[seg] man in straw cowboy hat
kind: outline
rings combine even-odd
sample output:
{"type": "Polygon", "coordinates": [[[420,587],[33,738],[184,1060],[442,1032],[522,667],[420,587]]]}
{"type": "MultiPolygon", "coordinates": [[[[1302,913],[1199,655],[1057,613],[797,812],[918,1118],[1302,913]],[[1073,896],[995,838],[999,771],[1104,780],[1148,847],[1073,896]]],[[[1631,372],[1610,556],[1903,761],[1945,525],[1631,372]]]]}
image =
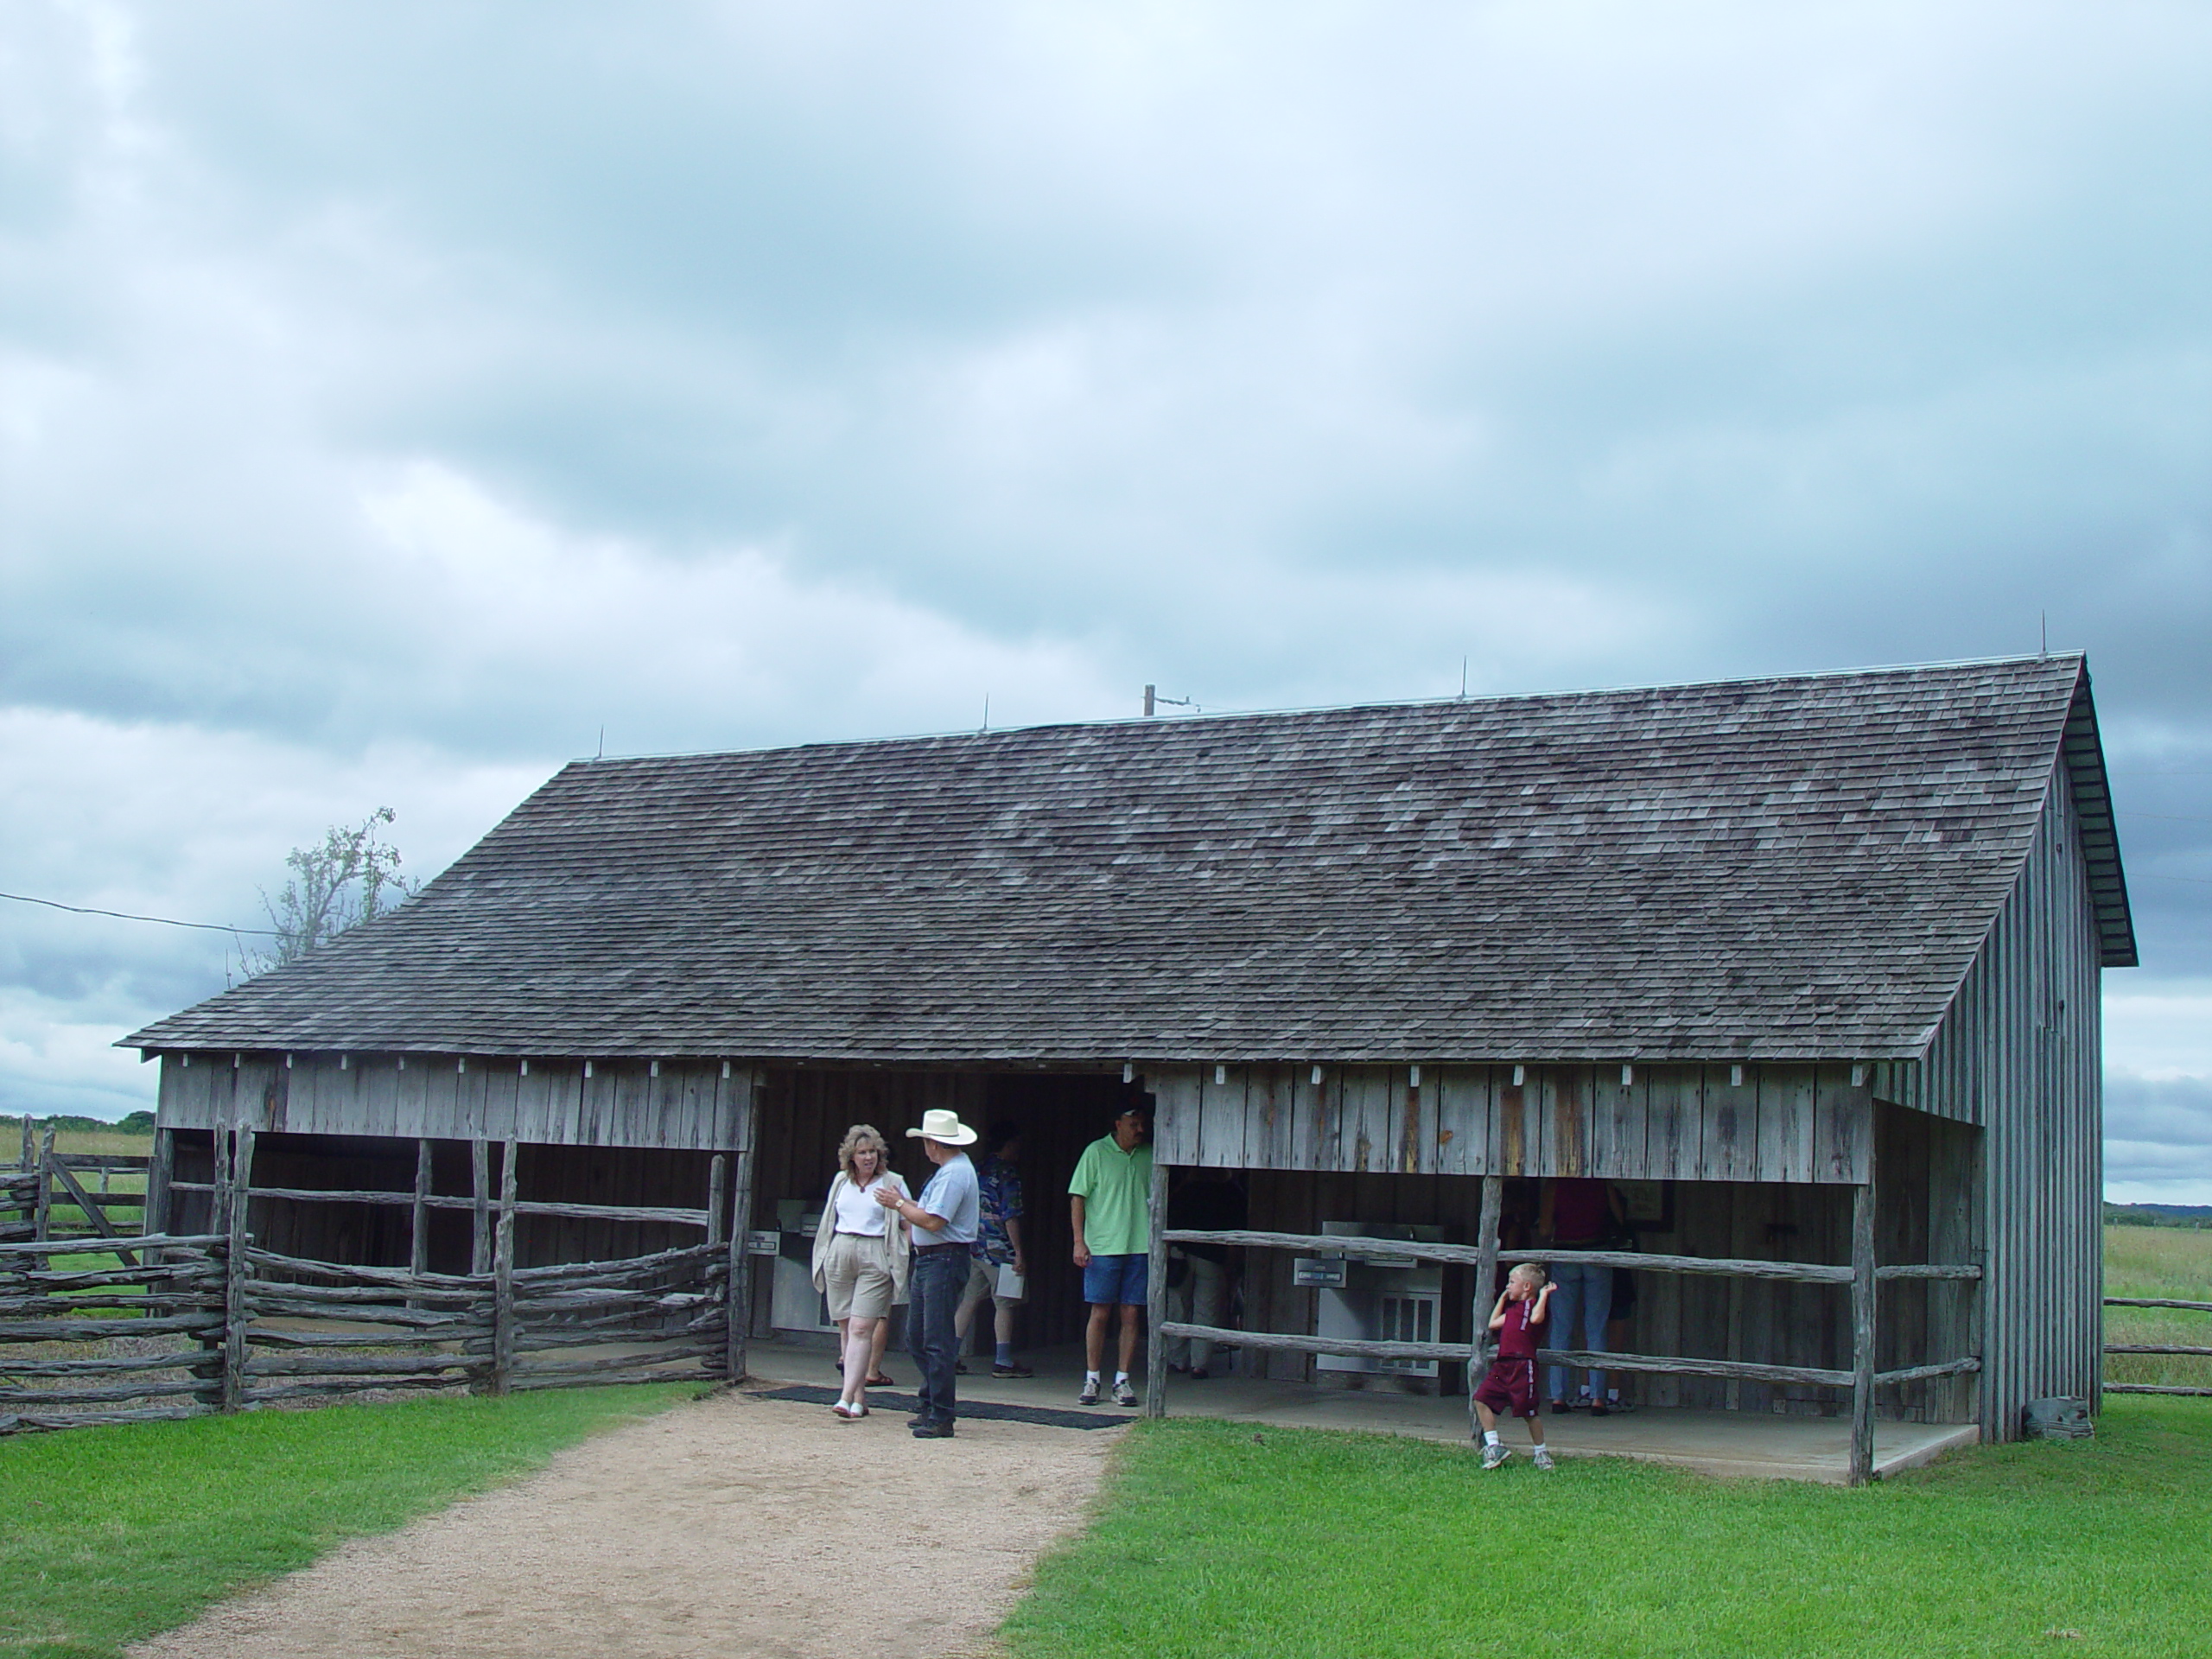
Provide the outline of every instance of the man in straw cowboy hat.
{"type": "Polygon", "coordinates": [[[957,1308],[969,1275],[971,1248],[978,1237],[980,1218],[979,1185],[975,1168],[963,1148],[977,1141],[977,1134],[949,1109],[926,1110],[921,1128],[906,1130],[909,1138],[919,1138],[936,1171],[918,1198],[906,1198],[887,1185],[875,1190],[876,1199],[914,1229],[907,1322],[910,1351],[920,1373],[920,1409],[911,1424],[915,1438],[950,1438],[954,1435],[957,1308]]]}

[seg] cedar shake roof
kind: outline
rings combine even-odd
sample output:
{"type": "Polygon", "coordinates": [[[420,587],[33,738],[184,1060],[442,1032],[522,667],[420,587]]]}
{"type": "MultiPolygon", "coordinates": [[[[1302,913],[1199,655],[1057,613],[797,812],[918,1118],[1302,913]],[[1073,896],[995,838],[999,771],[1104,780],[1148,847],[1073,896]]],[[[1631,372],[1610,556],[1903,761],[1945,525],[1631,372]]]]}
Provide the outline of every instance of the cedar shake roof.
{"type": "Polygon", "coordinates": [[[404,908],[125,1041],[139,1047],[950,1062],[1902,1058],[1920,1053],[2021,869],[2054,775],[2072,787],[2108,966],[2135,957],[2084,663],[2068,656],[1653,689],[1090,725],[569,765],[404,908]]]}

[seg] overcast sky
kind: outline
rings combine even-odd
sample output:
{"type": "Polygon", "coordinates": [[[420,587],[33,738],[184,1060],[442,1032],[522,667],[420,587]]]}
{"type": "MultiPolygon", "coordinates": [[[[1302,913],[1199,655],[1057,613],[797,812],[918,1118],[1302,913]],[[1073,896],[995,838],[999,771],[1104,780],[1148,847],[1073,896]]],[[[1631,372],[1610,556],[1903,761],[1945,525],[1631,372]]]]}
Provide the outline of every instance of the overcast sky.
{"type": "MultiPolygon", "coordinates": [[[[785,743],[977,726],[1134,715],[1145,682],[1213,710],[1433,696],[1554,690],[2023,652],[2083,646],[2096,677],[2145,966],[2107,976],[2108,1171],[2115,1196],[2212,1202],[2212,11],[2199,4],[1757,4],[833,6],[0,3],[0,889],[92,906],[250,925],[289,849],[386,804],[412,872],[434,874],[569,756],[785,743]]],[[[114,1039],[226,984],[224,936],[0,904],[0,1109],[114,1116],[150,1103],[152,1077],[114,1039]]]]}

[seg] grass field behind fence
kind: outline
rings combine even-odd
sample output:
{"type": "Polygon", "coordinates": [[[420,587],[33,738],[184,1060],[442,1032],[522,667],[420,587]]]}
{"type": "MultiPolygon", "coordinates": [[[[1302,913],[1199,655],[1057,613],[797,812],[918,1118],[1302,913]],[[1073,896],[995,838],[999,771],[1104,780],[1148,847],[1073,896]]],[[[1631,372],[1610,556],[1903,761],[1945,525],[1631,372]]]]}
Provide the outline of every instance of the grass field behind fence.
{"type": "MultiPolygon", "coordinates": [[[[2161,1228],[2121,1225],[2105,1228],[2107,1294],[2212,1301],[2212,1230],[2161,1228]]],[[[2105,1309],[2107,1341],[2212,1346],[2212,1313],[2113,1307],[2105,1309]]],[[[2117,1355],[2107,1357],[2106,1376],[2108,1382],[2212,1386],[2212,1357],[2117,1355]]]]}
{"type": "Polygon", "coordinates": [[[379,1532],[539,1466],[556,1452],[600,1430],[696,1395],[696,1384],[550,1390],[494,1398],[449,1398],[243,1414],[0,1440],[0,1652],[31,1659],[114,1659],[127,1643],[188,1621],[224,1594],[304,1567],[346,1538],[379,1532]]]}

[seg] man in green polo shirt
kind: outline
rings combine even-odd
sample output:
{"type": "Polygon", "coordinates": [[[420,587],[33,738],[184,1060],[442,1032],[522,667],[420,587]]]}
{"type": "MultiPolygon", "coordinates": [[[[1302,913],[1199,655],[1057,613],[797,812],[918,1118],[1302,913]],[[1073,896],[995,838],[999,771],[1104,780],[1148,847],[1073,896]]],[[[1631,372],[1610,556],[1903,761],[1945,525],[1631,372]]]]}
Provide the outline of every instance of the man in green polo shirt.
{"type": "Polygon", "coordinates": [[[1150,1205],[1153,1150],[1145,1142],[1147,1124],[1141,1108],[1131,1104],[1115,1117],[1110,1133],[1085,1147],[1070,1184],[1074,1263],[1084,1271],[1084,1295],[1090,1308],[1086,1333],[1086,1376],[1078,1402],[1096,1404],[1107,1332],[1114,1307],[1120,1306],[1119,1365],[1112,1389],[1115,1403],[1126,1407],[1137,1403],[1129,1375],[1147,1295],[1151,1226],[1150,1205]]]}

